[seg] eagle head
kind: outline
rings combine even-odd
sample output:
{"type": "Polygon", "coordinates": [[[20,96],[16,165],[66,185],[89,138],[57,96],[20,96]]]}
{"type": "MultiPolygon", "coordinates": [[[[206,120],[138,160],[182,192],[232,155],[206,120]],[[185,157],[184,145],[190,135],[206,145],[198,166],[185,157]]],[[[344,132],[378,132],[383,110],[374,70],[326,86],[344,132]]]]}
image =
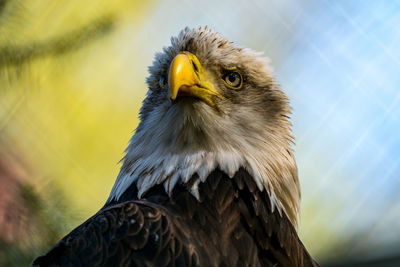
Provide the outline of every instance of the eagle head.
{"type": "Polygon", "coordinates": [[[241,168],[246,169],[255,181],[259,190],[267,190],[272,206],[280,212],[285,212],[295,226],[299,208],[300,192],[296,165],[292,150],[291,124],[288,119],[290,108],[287,97],[276,83],[268,66],[268,60],[259,53],[238,46],[206,27],[194,29],[185,28],[177,37],[172,37],[170,46],[164,48],[162,52],[156,54],[147,82],[149,88],[140,113],[140,123],[126,151],[121,170],[113,188],[108,201],[119,198],[132,183],[136,183],[139,198],[143,196],[147,190],[158,184],[163,184],[166,191],[170,194],[177,183],[186,183],[195,176],[195,181],[190,183],[189,189],[195,197],[200,198],[197,188],[215,168],[219,168],[231,177],[241,168]]]}

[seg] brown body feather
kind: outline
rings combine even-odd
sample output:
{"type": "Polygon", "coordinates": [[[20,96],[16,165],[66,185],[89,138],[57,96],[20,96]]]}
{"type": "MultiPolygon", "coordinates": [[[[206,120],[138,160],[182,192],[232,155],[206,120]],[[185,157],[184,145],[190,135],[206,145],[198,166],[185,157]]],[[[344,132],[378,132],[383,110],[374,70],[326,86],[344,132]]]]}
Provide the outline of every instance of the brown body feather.
{"type": "Polygon", "coordinates": [[[154,187],[140,200],[136,199],[134,184],[122,197],[120,203],[110,203],[88,220],[65,237],[45,255],[34,260],[33,266],[317,266],[304,247],[298,237],[295,229],[284,213],[281,217],[278,212],[272,212],[267,192],[258,190],[252,178],[244,169],[240,169],[231,179],[220,170],[213,171],[205,182],[199,185],[201,200],[200,202],[189,193],[184,185],[177,186],[170,198],[161,187],[154,187]]]}

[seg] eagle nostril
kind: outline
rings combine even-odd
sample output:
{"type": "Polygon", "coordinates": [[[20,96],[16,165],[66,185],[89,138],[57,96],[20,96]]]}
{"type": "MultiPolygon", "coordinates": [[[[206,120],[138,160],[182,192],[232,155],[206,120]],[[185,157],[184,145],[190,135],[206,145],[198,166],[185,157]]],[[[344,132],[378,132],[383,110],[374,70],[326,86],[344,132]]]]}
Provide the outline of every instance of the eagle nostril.
{"type": "Polygon", "coordinates": [[[192,64],[195,71],[197,73],[199,70],[197,66],[193,60],[192,63],[192,64]]]}

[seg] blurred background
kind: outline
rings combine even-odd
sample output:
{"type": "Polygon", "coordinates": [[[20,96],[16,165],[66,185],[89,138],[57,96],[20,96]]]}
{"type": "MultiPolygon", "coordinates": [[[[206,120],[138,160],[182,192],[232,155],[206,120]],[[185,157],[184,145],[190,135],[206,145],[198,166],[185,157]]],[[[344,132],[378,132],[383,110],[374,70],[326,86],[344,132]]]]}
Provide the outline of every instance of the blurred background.
{"type": "Polygon", "coordinates": [[[278,81],[291,100],[293,129],[296,140],[295,149],[302,189],[302,205],[299,234],[311,254],[324,266],[400,266],[400,1],[306,1],[284,0],[252,1],[133,1],[129,0],[107,1],[0,0],[0,266],[27,266],[35,256],[46,251],[59,239],[101,208],[107,198],[120,167],[119,161],[138,122],[138,112],[146,91],[145,76],[155,53],[170,43],[169,39],[186,26],[194,27],[207,25],[240,45],[264,52],[271,60],[278,81]]]}

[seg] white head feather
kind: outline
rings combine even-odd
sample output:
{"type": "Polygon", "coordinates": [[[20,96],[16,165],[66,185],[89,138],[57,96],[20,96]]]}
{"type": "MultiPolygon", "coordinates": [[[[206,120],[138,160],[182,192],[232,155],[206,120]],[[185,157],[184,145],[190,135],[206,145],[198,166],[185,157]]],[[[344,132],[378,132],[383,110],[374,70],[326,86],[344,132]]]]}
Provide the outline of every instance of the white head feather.
{"type": "Polygon", "coordinates": [[[238,47],[207,28],[190,29],[186,28],[176,38],[172,38],[170,47],[164,48],[164,52],[157,54],[148,79],[149,90],[141,111],[141,121],[126,151],[122,167],[107,202],[119,199],[132,183],[136,183],[139,198],[152,187],[158,184],[163,184],[166,191],[170,194],[177,183],[187,183],[192,176],[197,174],[198,178],[191,186],[190,190],[195,197],[199,198],[198,184],[204,181],[214,169],[219,168],[231,177],[243,166],[253,178],[260,190],[268,190],[272,207],[281,212],[285,212],[293,224],[297,225],[297,215],[299,210],[300,192],[296,165],[291,146],[292,140],[288,118],[290,111],[287,98],[273,79],[266,59],[251,50],[238,47]],[[214,77],[214,82],[227,100],[218,102],[218,110],[200,101],[184,101],[171,105],[169,98],[168,86],[161,81],[166,78],[171,60],[181,51],[189,51],[196,55],[209,74],[214,77]],[[225,91],[218,78],[218,66],[234,66],[240,68],[245,74],[244,89],[239,92],[225,91]]]}

